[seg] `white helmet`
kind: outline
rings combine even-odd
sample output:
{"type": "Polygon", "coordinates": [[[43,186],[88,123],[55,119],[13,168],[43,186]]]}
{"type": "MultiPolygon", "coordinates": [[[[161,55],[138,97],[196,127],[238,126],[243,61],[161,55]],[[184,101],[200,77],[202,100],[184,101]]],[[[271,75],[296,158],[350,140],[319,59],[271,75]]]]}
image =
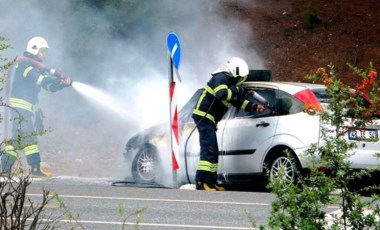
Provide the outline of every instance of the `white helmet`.
{"type": "Polygon", "coordinates": [[[47,41],[44,38],[40,37],[34,37],[30,39],[27,45],[26,51],[34,55],[37,55],[39,50],[42,48],[49,48],[47,41]]]}
{"type": "Polygon", "coordinates": [[[249,68],[247,64],[243,59],[237,57],[233,57],[228,61],[227,61],[225,65],[227,68],[230,74],[235,78],[239,77],[246,78],[249,73],[249,68]]]}

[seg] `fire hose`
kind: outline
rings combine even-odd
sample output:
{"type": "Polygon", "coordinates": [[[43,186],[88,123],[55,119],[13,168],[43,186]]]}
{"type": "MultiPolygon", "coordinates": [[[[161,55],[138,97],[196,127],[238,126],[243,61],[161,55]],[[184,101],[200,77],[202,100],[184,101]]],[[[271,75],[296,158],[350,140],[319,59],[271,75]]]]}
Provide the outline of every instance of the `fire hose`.
{"type": "MultiPolygon", "coordinates": [[[[17,62],[22,61],[26,61],[30,62],[33,66],[33,67],[37,68],[41,70],[45,73],[49,73],[50,75],[59,77],[62,80],[60,81],[64,81],[65,80],[64,73],[62,70],[58,70],[49,68],[44,64],[33,59],[25,56],[17,56],[16,61],[17,62]],[[59,73],[59,76],[55,74],[59,73]]],[[[70,84],[71,86],[72,82],[72,80],[70,84]]]]}
{"type": "MultiPolygon", "coordinates": [[[[187,145],[189,140],[193,133],[196,129],[200,122],[208,115],[210,110],[214,103],[216,99],[214,96],[213,99],[207,111],[206,112],[198,122],[196,123],[194,128],[192,129],[185,142],[184,148],[185,168],[187,179],[189,184],[190,183],[191,185],[191,180],[189,176],[187,161],[187,145]]],[[[256,92],[252,90],[251,95],[252,97],[259,102],[265,107],[273,111],[274,109],[273,105],[270,104],[266,99],[256,92]]],[[[248,93],[248,89],[247,91],[245,88],[243,98],[248,93]]]]}
{"type": "MultiPolygon", "coordinates": [[[[8,132],[9,110],[9,104],[10,92],[11,84],[13,80],[14,68],[10,66],[7,73],[4,94],[4,100],[0,106],[4,106],[4,112],[3,119],[4,117],[3,134],[4,135],[3,139],[7,139],[8,137],[8,132]]],[[[44,72],[56,77],[60,77],[61,82],[68,80],[64,77],[64,75],[63,71],[49,68],[44,64],[33,59],[25,56],[17,56],[14,62],[25,61],[29,62],[33,65],[32,66],[44,72]]],[[[71,86],[73,82],[71,79],[69,85],[71,86]]],[[[42,111],[40,115],[41,117],[39,118],[43,118],[43,116],[42,111]]]]}

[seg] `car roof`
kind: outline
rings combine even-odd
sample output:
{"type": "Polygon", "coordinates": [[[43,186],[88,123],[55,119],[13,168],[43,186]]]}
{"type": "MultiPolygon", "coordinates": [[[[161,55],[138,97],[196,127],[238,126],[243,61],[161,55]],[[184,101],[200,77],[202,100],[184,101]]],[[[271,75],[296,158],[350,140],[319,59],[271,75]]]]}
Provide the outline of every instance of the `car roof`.
{"type": "Polygon", "coordinates": [[[246,82],[243,84],[249,87],[266,87],[277,88],[293,95],[294,94],[304,89],[308,88],[312,90],[321,89],[325,89],[326,87],[325,85],[321,84],[308,83],[300,82],[284,82],[274,81],[270,82],[256,81],[249,81],[251,82],[246,82]]]}

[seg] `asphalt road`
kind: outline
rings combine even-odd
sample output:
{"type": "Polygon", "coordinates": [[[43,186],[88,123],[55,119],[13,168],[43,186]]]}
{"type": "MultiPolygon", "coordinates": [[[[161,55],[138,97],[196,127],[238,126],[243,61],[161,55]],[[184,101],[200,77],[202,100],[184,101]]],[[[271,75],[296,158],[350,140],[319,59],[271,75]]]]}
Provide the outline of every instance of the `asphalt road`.
{"type": "MultiPolygon", "coordinates": [[[[211,192],[183,189],[160,188],[139,186],[132,184],[115,183],[109,179],[75,178],[62,177],[47,180],[33,181],[28,188],[27,195],[37,202],[41,197],[42,189],[57,193],[72,215],[76,217],[77,223],[71,223],[66,217],[59,221],[60,229],[80,228],[89,229],[140,229],[248,229],[253,229],[252,220],[259,224],[265,223],[270,212],[270,205],[275,196],[269,192],[242,191],[211,192]],[[142,210],[140,219],[136,216],[135,212],[142,210]],[[119,207],[125,210],[126,214],[119,213],[119,207]]],[[[52,218],[62,212],[57,201],[51,201],[45,210],[52,218]]]]}

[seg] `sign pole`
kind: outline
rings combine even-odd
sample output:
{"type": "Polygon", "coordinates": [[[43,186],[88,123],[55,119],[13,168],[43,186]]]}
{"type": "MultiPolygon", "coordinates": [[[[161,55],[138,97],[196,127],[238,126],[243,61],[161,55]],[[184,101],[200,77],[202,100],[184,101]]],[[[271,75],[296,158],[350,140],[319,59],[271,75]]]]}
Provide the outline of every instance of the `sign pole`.
{"type": "Polygon", "coordinates": [[[168,51],[169,75],[169,82],[170,112],[169,110],[170,116],[170,140],[172,163],[173,187],[178,188],[177,177],[177,171],[179,168],[179,133],[178,114],[176,100],[176,93],[175,89],[176,83],[174,79],[174,69],[180,82],[181,80],[179,76],[178,71],[180,56],[180,45],[178,37],[175,33],[169,33],[167,40],[168,51]]]}

